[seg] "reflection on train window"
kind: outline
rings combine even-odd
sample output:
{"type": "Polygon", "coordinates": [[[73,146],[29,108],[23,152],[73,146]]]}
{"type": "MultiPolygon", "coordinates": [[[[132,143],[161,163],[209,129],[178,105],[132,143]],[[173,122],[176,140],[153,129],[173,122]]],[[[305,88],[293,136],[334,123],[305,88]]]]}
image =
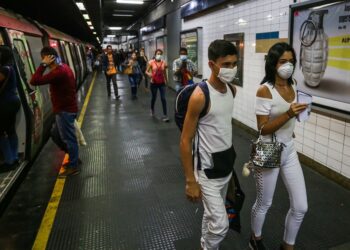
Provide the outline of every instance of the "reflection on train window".
{"type": "Polygon", "coordinates": [[[0,33],[0,45],[5,45],[2,33],[0,33]]]}
{"type": "Polygon", "coordinates": [[[27,36],[26,34],[26,38],[28,43],[28,47],[30,48],[31,54],[33,58],[35,68],[39,67],[39,66],[41,62],[42,61],[40,52],[43,47],[42,41],[40,37],[27,36]]]}
{"type": "Polygon", "coordinates": [[[26,51],[23,41],[18,39],[14,39],[13,41],[15,48],[16,48],[21,59],[23,64],[25,75],[27,81],[31,79],[32,73],[30,69],[29,55],[28,51],[26,51]]]}

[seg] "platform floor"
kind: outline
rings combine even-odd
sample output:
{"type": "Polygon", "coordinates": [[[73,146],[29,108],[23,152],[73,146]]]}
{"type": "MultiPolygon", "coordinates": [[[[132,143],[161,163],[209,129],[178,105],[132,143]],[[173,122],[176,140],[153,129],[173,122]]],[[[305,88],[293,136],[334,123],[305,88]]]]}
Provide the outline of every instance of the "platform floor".
{"type": "MultiPolygon", "coordinates": [[[[150,93],[140,86],[138,100],[131,100],[129,85],[126,77],[120,75],[118,81],[121,100],[107,99],[104,75],[99,74],[96,80],[82,127],[88,145],[80,149],[80,156],[83,161],[80,175],[67,177],[64,189],[46,249],[116,249],[120,250],[157,249],[199,250],[199,245],[201,219],[203,211],[201,203],[193,204],[185,200],[184,189],[185,185],[178,148],[180,134],[173,120],[168,123],[161,122],[161,102],[158,95],[156,117],[150,117],[150,93]]],[[[0,249],[31,249],[52,191],[63,155],[50,140],[43,149],[0,220],[0,249]]],[[[311,250],[333,250],[350,249],[350,192],[315,172],[306,166],[303,166],[308,194],[309,210],[305,217],[296,244],[296,249],[311,250]]],[[[233,140],[238,157],[235,165],[246,199],[241,215],[242,233],[229,232],[220,249],[247,249],[250,232],[250,212],[255,196],[255,188],[252,176],[245,178],[240,175],[242,164],[247,160],[251,135],[235,126],[233,140]]],[[[288,196],[281,180],[279,180],[277,186],[273,204],[267,216],[264,228],[265,243],[271,249],[277,249],[282,239],[284,219],[289,205],[288,196]]],[[[175,91],[167,90],[168,109],[172,119],[175,91]]],[[[87,85],[82,91],[86,92],[87,85]]]]}

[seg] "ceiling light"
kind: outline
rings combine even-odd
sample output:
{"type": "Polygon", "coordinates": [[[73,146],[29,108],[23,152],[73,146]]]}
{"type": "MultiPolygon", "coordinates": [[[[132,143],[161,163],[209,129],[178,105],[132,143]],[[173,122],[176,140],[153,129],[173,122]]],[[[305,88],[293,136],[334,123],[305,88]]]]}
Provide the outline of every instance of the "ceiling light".
{"type": "Polygon", "coordinates": [[[109,27],[110,30],[121,30],[123,28],[121,27],[109,27]]]}
{"type": "Polygon", "coordinates": [[[113,14],[113,16],[124,17],[131,17],[134,15],[128,14],[113,14]]]}
{"type": "Polygon", "coordinates": [[[89,25],[92,25],[92,22],[91,21],[87,21],[88,26],[89,25]]]}
{"type": "Polygon", "coordinates": [[[126,4],[143,4],[143,0],[116,0],[117,3],[126,4]]]}
{"type": "Polygon", "coordinates": [[[93,34],[96,35],[97,34],[94,30],[93,34]]]}
{"type": "Polygon", "coordinates": [[[94,28],[93,26],[89,26],[92,31],[94,28]]]}
{"type": "Polygon", "coordinates": [[[81,2],[76,2],[76,4],[80,10],[86,10],[84,4],[81,2]]]}
{"type": "Polygon", "coordinates": [[[108,38],[114,38],[116,36],[114,35],[107,35],[108,38]]]}
{"type": "Polygon", "coordinates": [[[88,14],[83,14],[84,19],[89,20],[90,19],[88,14]]]}

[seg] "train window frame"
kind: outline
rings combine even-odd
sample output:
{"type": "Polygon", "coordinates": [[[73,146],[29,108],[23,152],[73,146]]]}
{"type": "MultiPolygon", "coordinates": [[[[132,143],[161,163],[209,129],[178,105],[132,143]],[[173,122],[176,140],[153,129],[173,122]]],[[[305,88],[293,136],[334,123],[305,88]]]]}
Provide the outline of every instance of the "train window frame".
{"type": "MultiPolygon", "coordinates": [[[[24,41],[22,39],[14,38],[13,39],[13,44],[16,49],[16,51],[18,55],[21,60],[22,64],[24,65],[25,81],[26,86],[30,89],[29,82],[34,72],[32,70],[30,66],[30,64],[29,57],[32,55],[29,55],[27,56],[25,61],[24,61],[22,56],[16,45],[17,41],[22,46],[22,50],[23,48],[25,52],[26,50],[26,49],[24,41]],[[28,76],[26,68],[28,68],[30,73],[28,76]]],[[[28,52],[30,53],[29,49],[28,52]]],[[[22,76],[21,76],[22,78],[24,77],[22,76]]]]}

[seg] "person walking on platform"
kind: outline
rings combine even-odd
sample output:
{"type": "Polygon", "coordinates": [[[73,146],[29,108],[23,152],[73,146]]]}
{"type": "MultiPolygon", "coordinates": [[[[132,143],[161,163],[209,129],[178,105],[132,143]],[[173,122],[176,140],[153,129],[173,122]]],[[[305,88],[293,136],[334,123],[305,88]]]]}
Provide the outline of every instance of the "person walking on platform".
{"type": "Polygon", "coordinates": [[[144,48],[141,48],[140,53],[140,55],[138,57],[138,61],[143,75],[145,87],[146,90],[148,90],[148,78],[145,72],[146,72],[146,71],[148,60],[147,55],[146,57],[144,48]]]}
{"type": "Polygon", "coordinates": [[[173,62],[173,66],[174,80],[176,84],[176,90],[177,92],[180,88],[189,84],[193,84],[194,83],[193,78],[197,73],[197,68],[195,64],[189,59],[188,58],[188,53],[186,48],[180,48],[180,57],[173,62]]]}
{"type": "Polygon", "coordinates": [[[256,95],[256,113],[258,129],[263,136],[263,141],[270,141],[273,135],[276,135],[276,140],[284,144],[284,146],[281,157],[281,167],[270,169],[258,169],[254,170],[254,176],[256,184],[256,192],[257,196],[251,212],[251,225],[252,235],[249,244],[250,248],[256,250],[266,249],[262,241],[262,229],[265,219],[266,214],[272,203],[274,193],[278,176],[280,174],[289,194],[290,208],[286,216],[283,243],[279,249],[290,250],[294,249],[295,240],[305,214],[308,208],[305,184],[303,173],[294,144],[293,139],[296,116],[308,106],[305,104],[297,103],[296,94],[296,84],[293,80],[292,75],[294,71],[296,63],[296,58],[294,49],[286,43],[277,43],[271,47],[266,58],[265,69],[265,76],[261,83],[256,95]]]}
{"type": "Polygon", "coordinates": [[[225,206],[225,199],[229,181],[232,175],[235,153],[232,141],[232,117],[234,101],[236,90],[234,86],[229,84],[234,80],[237,70],[237,49],[232,43],[224,40],[215,40],[210,45],[208,49],[209,65],[211,72],[210,78],[205,83],[207,87],[210,100],[209,107],[204,116],[200,119],[200,115],[203,111],[205,107],[205,94],[200,86],[196,87],[189,100],[188,107],[181,135],[180,144],[180,153],[185,175],[186,184],[185,189],[187,199],[193,202],[202,200],[204,211],[202,223],[201,247],[205,250],[217,250],[222,240],[224,239],[229,228],[229,223],[225,206]],[[192,151],[193,142],[196,148],[192,151]],[[196,152],[193,156],[192,152],[196,152]]]}
{"type": "Polygon", "coordinates": [[[11,49],[7,46],[0,45],[0,116],[1,120],[0,125],[0,149],[3,155],[4,159],[4,163],[0,167],[0,172],[10,170],[15,167],[18,162],[18,139],[16,131],[16,116],[20,108],[20,100],[17,91],[17,80],[15,70],[13,64],[13,60],[12,53],[11,49]]]}
{"type": "Polygon", "coordinates": [[[102,69],[106,77],[107,85],[107,93],[109,98],[111,95],[111,86],[110,82],[112,81],[113,83],[113,87],[116,100],[120,98],[120,95],[118,94],[117,75],[117,65],[118,60],[116,56],[113,52],[112,47],[111,45],[107,45],[106,50],[107,48],[107,53],[103,56],[102,63],[102,69]]]}
{"type": "Polygon", "coordinates": [[[124,65],[128,74],[129,82],[130,82],[132,98],[133,100],[137,99],[137,95],[138,83],[141,81],[142,77],[142,73],[141,69],[137,60],[137,56],[135,52],[134,51],[129,59],[128,58],[124,65]]]}
{"type": "Polygon", "coordinates": [[[62,177],[79,174],[80,170],[78,169],[79,157],[79,149],[75,129],[74,122],[77,116],[78,109],[76,91],[76,84],[73,72],[68,65],[59,62],[57,53],[55,49],[51,47],[44,47],[41,51],[42,62],[32,77],[30,84],[35,85],[39,85],[50,84],[50,92],[53,109],[53,113],[55,114],[55,123],[51,132],[52,134],[52,138],[59,147],[69,155],[69,161],[65,166],[65,170],[59,175],[62,177]],[[47,69],[49,70],[47,74],[43,75],[47,69]]]}
{"type": "Polygon", "coordinates": [[[163,110],[163,114],[162,121],[166,122],[170,122],[167,113],[167,105],[165,96],[167,80],[166,73],[167,64],[166,63],[163,59],[163,51],[159,49],[158,48],[155,52],[155,59],[150,60],[147,67],[146,72],[146,73],[151,79],[151,91],[152,95],[151,104],[151,115],[154,116],[154,109],[155,103],[157,96],[157,91],[159,90],[161,98],[163,110]]]}

